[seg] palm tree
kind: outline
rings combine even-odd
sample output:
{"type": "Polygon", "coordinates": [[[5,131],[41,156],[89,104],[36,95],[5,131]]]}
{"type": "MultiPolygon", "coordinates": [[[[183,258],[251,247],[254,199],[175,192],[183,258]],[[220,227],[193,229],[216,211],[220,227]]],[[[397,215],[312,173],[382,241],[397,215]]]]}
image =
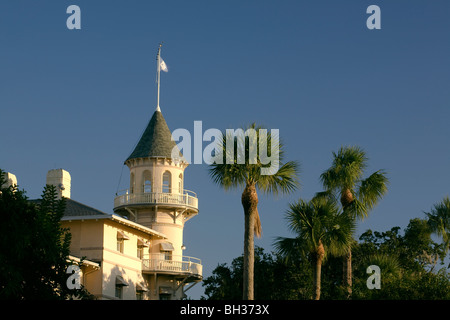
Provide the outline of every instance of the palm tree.
{"type": "Polygon", "coordinates": [[[446,253],[448,252],[450,243],[450,198],[447,196],[440,202],[434,205],[430,213],[426,213],[428,219],[427,223],[431,231],[441,237],[443,241],[445,252],[446,253]]]}
{"type": "Polygon", "coordinates": [[[246,133],[255,133],[255,135],[241,135],[226,133],[222,135],[222,139],[219,143],[217,149],[219,153],[213,155],[224,160],[211,163],[209,172],[212,179],[215,183],[227,190],[234,188],[243,190],[241,200],[244,211],[244,253],[243,300],[254,300],[254,235],[260,237],[262,233],[261,223],[257,207],[258,203],[257,189],[269,194],[290,193],[298,187],[298,163],[291,161],[283,164],[283,145],[279,142],[279,138],[261,127],[252,124],[247,128],[246,133]],[[244,141],[245,159],[233,151],[244,141]],[[267,169],[273,165],[279,170],[264,175],[262,169],[267,169]],[[270,164],[262,155],[266,153],[272,159],[270,164]],[[252,150],[256,143],[257,148],[252,150]],[[243,136],[246,140],[240,140],[243,136]]]}
{"type": "Polygon", "coordinates": [[[288,259],[300,253],[304,255],[309,254],[313,259],[315,268],[314,287],[314,299],[319,301],[321,290],[321,267],[326,258],[328,253],[337,256],[345,254],[350,246],[353,239],[352,235],[354,231],[354,220],[348,215],[340,211],[335,201],[331,199],[323,197],[316,197],[308,202],[300,199],[297,203],[291,204],[286,214],[286,218],[288,222],[289,229],[298,235],[296,238],[290,238],[278,237],[275,243],[275,247],[277,251],[288,259]]]}
{"type": "MultiPolygon", "coordinates": [[[[388,180],[386,174],[383,170],[379,170],[373,173],[366,179],[362,179],[364,171],[367,167],[368,159],[364,150],[356,146],[341,147],[337,153],[333,152],[333,161],[331,167],[321,174],[320,179],[326,191],[322,194],[333,198],[334,199],[339,199],[343,210],[355,219],[363,219],[368,216],[369,212],[377,203],[387,191],[388,180]]],[[[351,256],[351,246],[344,261],[344,284],[347,288],[349,296],[351,295],[352,277],[351,256]]]]}

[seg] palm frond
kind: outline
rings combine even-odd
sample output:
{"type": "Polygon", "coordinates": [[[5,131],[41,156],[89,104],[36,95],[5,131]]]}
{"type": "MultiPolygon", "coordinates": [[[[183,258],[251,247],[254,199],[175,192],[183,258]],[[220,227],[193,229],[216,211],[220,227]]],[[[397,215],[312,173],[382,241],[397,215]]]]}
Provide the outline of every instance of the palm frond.
{"type": "Polygon", "coordinates": [[[427,222],[429,226],[431,231],[442,238],[446,251],[449,249],[450,241],[450,198],[447,196],[440,202],[434,205],[429,213],[425,213],[428,218],[427,222]]]}
{"type": "Polygon", "coordinates": [[[220,151],[221,163],[214,162],[210,165],[209,172],[212,181],[225,189],[245,187],[246,184],[256,184],[259,189],[266,193],[271,193],[276,195],[280,193],[289,193],[297,189],[300,185],[298,179],[299,171],[299,164],[294,161],[283,163],[284,147],[277,134],[267,130],[255,124],[251,124],[245,129],[239,129],[232,132],[230,131],[222,133],[222,138],[217,144],[216,149],[220,151]],[[263,170],[267,170],[270,168],[275,168],[271,174],[264,174],[263,170]]]}
{"type": "Polygon", "coordinates": [[[321,174],[320,179],[325,189],[330,190],[337,189],[347,189],[352,188],[361,177],[363,172],[367,165],[367,158],[364,151],[360,147],[354,146],[348,147],[341,147],[337,153],[333,152],[333,159],[332,166],[321,174]]]}
{"type": "Polygon", "coordinates": [[[378,266],[382,270],[383,274],[388,275],[388,274],[397,275],[401,272],[400,264],[397,256],[395,255],[384,253],[371,253],[373,254],[364,255],[361,260],[359,264],[365,269],[370,265],[374,265],[378,266]]]}
{"type": "Polygon", "coordinates": [[[326,190],[318,192],[314,195],[313,199],[316,198],[325,198],[337,205],[339,200],[339,198],[336,194],[336,193],[331,190],[326,190]]]}
{"type": "Polygon", "coordinates": [[[367,179],[362,180],[358,189],[358,197],[360,200],[369,210],[373,208],[376,204],[387,192],[388,179],[385,171],[379,170],[370,175],[367,179]]]}
{"type": "Polygon", "coordinates": [[[309,252],[305,248],[304,243],[301,239],[297,238],[277,237],[275,240],[273,245],[277,253],[284,257],[286,261],[290,261],[299,256],[307,254],[309,252]]]}
{"type": "Polygon", "coordinates": [[[291,161],[281,166],[275,174],[271,175],[259,175],[257,182],[257,186],[265,193],[271,194],[278,195],[279,193],[286,194],[290,193],[294,191],[298,188],[300,184],[298,179],[299,171],[299,166],[297,162],[291,161]]]}
{"type": "MultiPolygon", "coordinates": [[[[339,212],[336,202],[326,197],[315,197],[308,202],[300,199],[295,203],[290,204],[285,217],[290,231],[296,234],[295,243],[298,246],[294,248],[281,248],[280,253],[297,250],[307,251],[312,253],[316,251],[320,244],[324,245],[326,257],[327,252],[334,255],[341,255],[348,251],[348,248],[351,244],[355,226],[354,220],[348,215],[339,212]]],[[[281,243],[276,246],[286,245],[293,245],[294,242],[286,240],[281,245],[281,243]]]]}
{"type": "Polygon", "coordinates": [[[369,211],[368,213],[368,208],[357,198],[355,198],[351,203],[344,208],[344,212],[348,215],[354,219],[358,219],[362,220],[368,217],[369,211]]]}

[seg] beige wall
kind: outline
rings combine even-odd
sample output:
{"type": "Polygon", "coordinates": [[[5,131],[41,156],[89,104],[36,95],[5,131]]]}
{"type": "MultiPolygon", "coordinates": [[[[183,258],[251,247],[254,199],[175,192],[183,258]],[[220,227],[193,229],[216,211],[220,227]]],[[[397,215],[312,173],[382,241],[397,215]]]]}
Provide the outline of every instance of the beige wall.
{"type": "Polygon", "coordinates": [[[184,170],[187,165],[180,163],[175,163],[169,159],[162,159],[148,158],[146,159],[133,159],[128,161],[127,164],[130,168],[130,192],[133,190],[133,193],[142,193],[143,189],[142,188],[145,182],[145,177],[150,175],[152,185],[151,192],[162,192],[163,175],[167,170],[171,175],[171,193],[181,193],[182,191],[179,187],[179,177],[182,176],[182,188],[183,190],[184,178],[184,170]]]}
{"type": "Polygon", "coordinates": [[[72,235],[71,246],[70,245],[71,254],[78,257],[86,256],[87,260],[100,261],[102,258],[103,227],[101,221],[89,220],[80,221],[79,219],[74,221],[62,221],[62,227],[68,227],[72,235]]]}
{"type": "MultiPolygon", "coordinates": [[[[90,273],[86,279],[93,291],[89,291],[103,299],[115,299],[116,283],[116,277],[121,276],[126,284],[122,290],[122,299],[131,300],[136,299],[136,284],[144,283],[149,290],[146,294],[146,298],[159,299],[161,293],[171,292],[170,299],[181,299],[181,290],[175,276],[162,273],[154,274],[142,274],[142,261],[137,255],[138,238],[149,242],[149,247],[144,248],[144,258],[162,258],[160,246],[161,242],[169,242],[173,244],[172,260],[182,261],[183,232],[184,222],[183,208],[165,207],[161,205],[156,208],[151,206],[134,209],[138,223],[166,235],[167,239],[151,239],[151,235],[137,229],[109,219],[92,220],[65,222],[71,229],[72,235],[71,253],[80,257],[85,256],[90,260],[101,263],[100,271],[90,273]],[[117,251],[117,235],[118,231],[126,235],[128,239],[124,241],[123,252],[117,251]]],[[[186,164],[174,163],[169,159],[133,159],[127,162],[130,169],[130,192],[143,193],[144,177],[150,176],[152,183],[151,192],[163,192],[163,173],[167,171],[171,172],[171,188],[170,193],[179,193],[183,191],[184,185],[184,171],[186,164]],[[179,179],[182,174],[182,183],[180,188],[179,179]]]]}
{"type": "MultiPolygon", "coordinates": [[[[85,257],[89,260],[96,262],[100,262],[101,267],[98,271],[94,271],[84,275],[84,282],[87,290],[91,293],[102,299],[115,299],[116,280],[116,276],[121,276],[129,286],[123,286],[123,294],[122,299],[127,300],[134,300],[136,297],[136,284],[144,281],[142,276],[141,259],[138,258],[138,239],[151,243],[151,236],[144,232],[129,227],[108,219],[98,219],[100,220],[68,221],[63,221],[61,226],[69,228],[72,235],[71,250],[71,254],[78,257],[85,257]],[[123,253],[117,250],[117,232],[119,231],[126,235],[130,239],[124,240],[123,253]]],[[[144,254],[148,254],[148,248],[144,247],[144,254]]]]}
{"type": "Polygon", "coordinates": [[[175,261],[175,257],[181,258],[183,254],[183,250],[181,248],[183,244],[183,230],[184,226],[183,215],[179,214],[178,218],[176,218],[177,212],[170,210],[158,209],[157,217],[155,222],[150,225],[152,229],[166,235],[168,239],[162,240],[155,240],[151,253],[155,254],[160,252],[160,242],[168,242],[172,243],[174,248],[173,255],[175,261]]]}

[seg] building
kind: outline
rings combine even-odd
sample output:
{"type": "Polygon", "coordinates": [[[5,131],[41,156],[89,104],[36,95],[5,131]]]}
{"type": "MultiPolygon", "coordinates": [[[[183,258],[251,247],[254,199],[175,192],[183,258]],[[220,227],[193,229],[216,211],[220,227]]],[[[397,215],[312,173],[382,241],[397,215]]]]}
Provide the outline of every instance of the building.
{"type": "MultiPolygon", "coordinates": [[[[76,260],[83,258],[84,265],[81,269],[81,282],[89,292],[99,299],[121,299],[176,300],[185,298],[185,292],[202,279],[202,265],[200,259],[184,256],[183,230],[186,222],[198,214],[198,199],[195,193],[184,189],[184,171],[188,165],[173,139],[171,132],[163,116],[159,105],[160,97],[160,70],[167,71],[160,56],[161,44],[158,49],[157,60],[158,82],[157,107],[146,128],[134,150],[124,163],[130,170],[128,189],[115,196],[114,203],[114,215],[105,213],[71,199],[71,175],[61,168],[48,171],[46,184],[55,186],[59,197],[66,197],[66,210],[62,219],[62,226],[69,228],[72,235],[71,248],[71,259],[76,260]]],[[[12,173],[6,173],[6,185],[17,184],[17,179],[12,173]]]]}
{"type": "MultiPolygon", "coordinates": [[[[198,200],[196,194],[184,189],[184,171],[188,164],[183,158],[171,136],[172,135],[158,106],[133,153],[124,162],[130,168],[129,188],[116,196],[114,200],[114,214],[108,214],[71,199],[71,178],[69,173],[62,169],[50,170],[47,175],[47,184],[56,186],[58,197],[66,197],[66,209],[61,222],[63,227],[68,227],[72,236],[70,251],[72,260],[85,259],[81,272],[81,282],[89,292],[98,299],[151,300],[177,300],[186,297],[185,292],[202,279],[202,265],[200,259],[184,256],[183,231],[185,223],[198,214],[198,200]],[[172,150],[176,151],[172,157],[172,150]]],[[[6,173],[7,185],[17,184],[17,179],[12,173],[6,173]]]]}
{"type": "Polygon", "coordinates": [[[202,266],[199,259],[183,256],[183,231],[185,223],[198,214],[198,200],[195,193],[184,189],[184,171],[188,164],[183,158],[171,136],[170,131],[159,107],[158,107],[134,150],[125,162],[130,170],[130,187],[117,196],[114,201],[114,211],[131,221],[164,235],[166,239],[161,238],[153,240],[147,256],[143,259],[142,272],[152,290],[154,297],[165,298],[174,297],[178,299],[183,297],[183,285],[194,284],[201,280],[202,266]]]}

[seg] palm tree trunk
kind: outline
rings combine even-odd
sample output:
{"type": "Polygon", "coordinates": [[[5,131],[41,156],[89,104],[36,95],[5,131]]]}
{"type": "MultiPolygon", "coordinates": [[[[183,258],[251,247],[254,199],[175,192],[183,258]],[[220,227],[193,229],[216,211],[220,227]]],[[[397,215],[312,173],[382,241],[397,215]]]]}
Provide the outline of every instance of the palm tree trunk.
{"type": "Polygon", "coordinates": [[[351,299],[352,291],[352,255],[351,248],[349,248],[348,253],[344,256],[343,271],[343,279],[344,285],[347,291],[347,299],[351,299]]]}
{"type": "MultiPolygon", "coordinates": [[[[351,299],[352,291],[352,257],[351,248],[349,248],[348,253],[344,256],[343,269],[343,284],[347,291],[347,299],[351,299]]],[[[344,189],[341,195],[341,203],[344,211],[354,200],[353,194],[350,189],[344,189]]]]}
{"type": "Polygon", "coordinates": [[[323,245],[320,240],[319,242],[319,247],[317,248],[316,255],[315,277],[315,300],[319,300],[320,299],[321,289],[321,268],[323,261],[325,251],[323,245]]]}
{"type": "Polygon", "coordinates": [[[254,300],[254,241],[255,227],[258,213],[257,211],[258,197],[256,192],[256,188],[254,184],[247,184],[242,194],[241,200],[244,210],[245,220],[244,239],[244,243],[243,288],[243,300],[254,300]]]}

